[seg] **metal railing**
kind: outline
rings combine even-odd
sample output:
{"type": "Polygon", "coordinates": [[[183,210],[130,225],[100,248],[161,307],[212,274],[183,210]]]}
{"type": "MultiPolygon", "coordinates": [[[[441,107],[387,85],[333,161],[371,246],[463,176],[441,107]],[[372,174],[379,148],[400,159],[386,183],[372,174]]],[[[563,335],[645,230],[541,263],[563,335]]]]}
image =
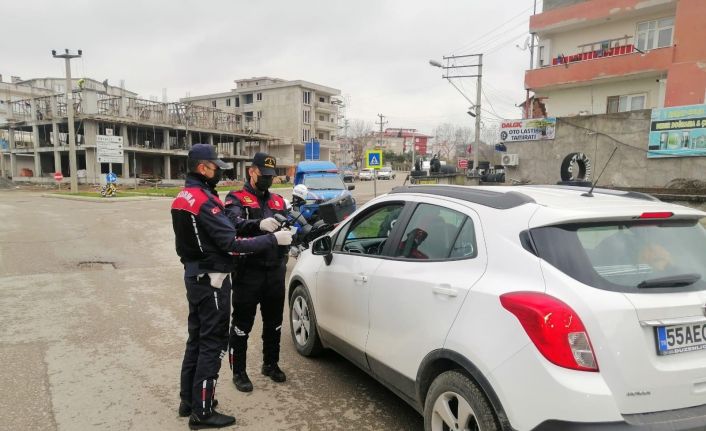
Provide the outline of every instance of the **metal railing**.
{"type": "Polygon", "coordinates": [[[558,65],[613,56],[631,54],[636,52],[634,45],[628,41],[634,36],[625,35],[623,37],[592,42],[576,46],[581,52],[567,56],[562,54],[552,59],[552,65],[558,65]]]}

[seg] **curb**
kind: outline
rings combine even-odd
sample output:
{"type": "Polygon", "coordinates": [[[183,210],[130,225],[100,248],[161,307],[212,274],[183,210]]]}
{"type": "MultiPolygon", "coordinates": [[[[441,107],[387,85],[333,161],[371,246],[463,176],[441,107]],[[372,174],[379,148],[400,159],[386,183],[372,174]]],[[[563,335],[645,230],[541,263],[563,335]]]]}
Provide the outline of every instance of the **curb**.
{"type": "Polygon", "coordinates": [[[114,198],[92,197],[78,196],[54,194],[41,194],[42,197],[89,202],[107,204],[107,203],[126,202],[157,200],[171,199],[173,198],[158,196],[142,196],[128,197],[114,198]]]}

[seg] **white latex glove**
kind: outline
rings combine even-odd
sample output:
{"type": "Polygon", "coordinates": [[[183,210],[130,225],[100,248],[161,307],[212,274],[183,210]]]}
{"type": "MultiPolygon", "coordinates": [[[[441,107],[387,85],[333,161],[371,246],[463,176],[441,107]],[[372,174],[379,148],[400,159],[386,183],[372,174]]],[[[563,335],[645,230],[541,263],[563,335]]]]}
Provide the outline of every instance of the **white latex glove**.
{"type": "Polygon", "coordinates": [[[292,232],[287,230],[283,230],[285,231],[277,231],[273,233],[277,241],[277,244],[281,246],[286,246],[291,244],[292,242],[292,232]]]}
{"type": "Polygon", "coordinates": [[[273,232],[279,228],[280,227],[280,223],[278,221],[271,217],[264,219],[260,221],[259,226],[261,231],[266,232],[273,232]]]}

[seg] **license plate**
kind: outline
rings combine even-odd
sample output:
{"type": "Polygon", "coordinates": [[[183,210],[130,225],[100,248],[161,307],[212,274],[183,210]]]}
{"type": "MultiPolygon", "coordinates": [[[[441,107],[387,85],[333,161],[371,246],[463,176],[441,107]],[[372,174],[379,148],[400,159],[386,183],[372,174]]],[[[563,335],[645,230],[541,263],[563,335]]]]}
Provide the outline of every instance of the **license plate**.
{"type": "Polygon", "coordinates": [[[666,326],[656,327],[657,343],[657,350],[659,355],[668,355],[706,349],[706,323],[698,323],[693,324],[666,326]]]}

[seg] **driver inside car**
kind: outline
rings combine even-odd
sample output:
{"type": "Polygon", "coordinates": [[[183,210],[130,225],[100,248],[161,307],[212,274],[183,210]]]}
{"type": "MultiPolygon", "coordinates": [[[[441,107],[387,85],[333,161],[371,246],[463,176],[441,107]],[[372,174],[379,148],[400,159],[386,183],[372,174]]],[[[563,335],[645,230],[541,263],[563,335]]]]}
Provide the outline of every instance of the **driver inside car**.
{"type": "Polygon", "coordinates": [[[419,228],[415,228],[409,232],[404,240],[400,244],[401,256],[404,257],[418,259],[428,259],[427,255],[418,250],[418,248],[427,237],[429,233],[419,228]]]}

